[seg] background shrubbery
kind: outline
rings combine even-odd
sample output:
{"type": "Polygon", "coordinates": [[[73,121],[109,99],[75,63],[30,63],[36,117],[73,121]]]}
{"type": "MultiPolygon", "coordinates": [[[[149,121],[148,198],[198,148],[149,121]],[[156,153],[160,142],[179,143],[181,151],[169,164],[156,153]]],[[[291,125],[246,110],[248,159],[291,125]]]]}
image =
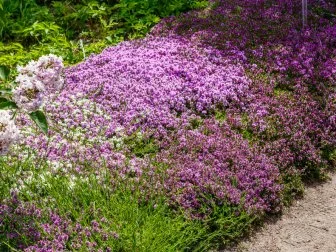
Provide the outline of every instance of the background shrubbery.
{"type": "Polygon", "coordinates": [[[0,0],[0,65],[5,65],[11,67],[19,64],[23,64],[44,54],[53,53],[63,56],[66,63],[77,63],[89,54],[99,52],[108,45],[115,44],[126,39],[142,38],[162,17],[173,15],[195,8],[204,7],[208,1],[200,0],[102,0],[98,1],[90,0],[45,1],[41,0],[0,0]]]}

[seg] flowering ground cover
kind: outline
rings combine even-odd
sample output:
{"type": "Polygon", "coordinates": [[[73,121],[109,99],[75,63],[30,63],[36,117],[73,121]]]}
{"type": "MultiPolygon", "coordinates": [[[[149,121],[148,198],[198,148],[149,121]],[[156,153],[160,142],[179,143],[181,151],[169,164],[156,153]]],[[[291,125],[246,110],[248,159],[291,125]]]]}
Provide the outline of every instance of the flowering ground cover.
{"type": "MultiPolygon", "coordinates": [[[[330,1],[312,1],[309,11],[309,26],[301,28],[300,3],[286,0],[270,1],[232,1],[211,1],[210,7],[202,11],[193,11],[178,17],[167,18],[157,25],[145,39],[126,42],[104,50],[101,54],[91,56],[84,62],[65,69],[65,79],[58,77],[50,81],[60,92],[40,90],[44,97],[36,96],[40,108],[40,98],[45,100],[44,110],[49,122],[48,135],[42,135],[25,114],[18,116],[15,122],[21,130],[21,141],[12,146],[10,154],[0,158],[1,169],[0,241],[0,248],[6,250],[16,249],[30,251],[203,251],[220,248],[240,237],[266,214],[276,214],[296,196],[302,194],[303,182],[325,179],[327,170],[335,165],[336,101],[336,40],[335,5],[330,1]]],[[[36,103],[23,103],[21,97],[33,84],[36,92],[40,92],[39,74],[36,81],[28,81],[14,91],[14,99],[20,106],[34,112],[36,103]]],[[[4,130],[0,127],[1,141],[8,135],[9,118],[3,122],[4,130]]],[[[25,74],[31,70],[29,66],[18,69],[25,74]]],[[[55,64],[55,72],[59,71],[59,64],[55,64]]],[[[16,138],[2,144],[13,143],[16,138]]],[[[47,71],[46,77],[54,74],[47,71]]]]}

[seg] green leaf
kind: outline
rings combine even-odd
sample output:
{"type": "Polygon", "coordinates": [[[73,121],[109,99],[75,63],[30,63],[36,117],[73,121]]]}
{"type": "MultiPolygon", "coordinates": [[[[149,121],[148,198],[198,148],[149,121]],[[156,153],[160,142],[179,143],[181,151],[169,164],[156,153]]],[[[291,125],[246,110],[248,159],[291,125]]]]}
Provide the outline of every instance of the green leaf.
{"type": "Polygon", "coordinates": [[[107,36],[105,39],[111,44],[113,43],[112,37],[111,36],[107,36]]]}
{"type": "Polygon", "coordinates": [[[47,120],[45,114],[41,111],[36,111],[29,114],[31,118],[36,124],[43,132],[43,133],[48,134],[48,125],[47,120]]]}
{"type": "Polygon", "coordinates": [[[9,75],[10,71],[8,67],[4,66],[0,66],[0,80],[6,81],[9,75]]]}
{"type": "Polygon", "coordinates": [[[1,88],[0,89],[0,95],[12,94],[12,90],[8,88],[3,88],[5,89],[1,88]]]}
{"type": "Polygon", "coordinates": [[[17,108],[17,107],[16,103],[5,98],[1,97],[0,98],[0,110],[17,108]]]}

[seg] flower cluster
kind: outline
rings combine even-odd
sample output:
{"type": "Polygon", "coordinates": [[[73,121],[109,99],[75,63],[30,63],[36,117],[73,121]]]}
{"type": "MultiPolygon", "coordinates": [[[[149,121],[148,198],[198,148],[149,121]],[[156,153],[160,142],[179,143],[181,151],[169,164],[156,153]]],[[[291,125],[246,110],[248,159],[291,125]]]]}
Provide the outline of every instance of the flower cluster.
{"type": "Polygon", "coordinates": [[[141,41],[125,42],[115,47],[106,49],[102,54],[91,57],[85,62],[66,70],[67,86],[53,104],[48,104],[46,109],[52,121],[58,123],[51,126],[52,136],[49,140],[42,136],[39,140],[32,137],[28,139],[29,145],[40,150],[41,154],[46,153],[51,160],[67,160],[79,166],[89,160],[95,167],[101,166],[103,157],[105,165],[115,168],[121,162],[120,155],[116,153],[119,132],[129,135],[139,130],[145,134],[154,134],[156,138],[168,136],[170,130],[178,129],[183,122],[188,122],[190,116],[196,113],[207,116],[218,107],[225,108],[232,107],[238,109],[245,109],[244,99],[248,94],[250,82],[239,62],[223,57],[218,50],[196,47],[183,38],[154,38],[150,37],[141,41]]]}
{"type": "Polygon", "coordinates": [[[19,138],[19,131],[14,122],[9,112],[5,111],[0,111],[0,155],[5,155],[8,151],[9,148],[11,144],[15,143],[19,138]]]}
{"type": "Polygon", "coordinates": [[[0,236],[5,236],[7,240],[13,242],[18,249],[23,250],[25,242],[34,243],[40,239],[41,235],[38,230],[38,226],[34,222],[34,218],[41,218],[42,211],[34,205],[30,204],[26,204],[20,201],[17,196],[16,192],[13,192],[10,199],[1,202],[0,207],[0,227],[2,231],[0,232],[0,236]]]}
{"type": "MultiPolygon", "coordinates": [[[[1,109],[13,108],[30,115],[35,123],[46,133],[47,133],[48,124],[44,114],[39,110],[43,104],[46,94],[51,97],[64,86],[63,70],[64,70],[62,59],[54,55],[51,54],[47,56],[43,56],[37,61],[32,61],[24,67],[18,67],[19,75],[15,78],[18,85],[12,92],[11,101],[6,94],[11,92],[5,92],[0,99],[2,103],[1,109]]],[[[17,113],[11,113],[4,111],[0,111],[0,155],[6,155],[11,144],[15,142],[18,138],[19,133],[14,123],[14,119],[17,113]]]]}
{"type": "MultiPolygon", "coordinates": [[[[57,251],[65,251],[69,248],[76,250],[84,249],[90,251],[96,251],[98,246],[96,242],[98,237],[102,244],[109,240],[115,240],[119,237],[117,233],[111,229],[110,224],[106,219],[102,218],[99,220],[92,220],[87,227],[77,222],[73,222],[67,218],[63,218],[54,211],[46,209],[39,209],[36,205],[19,200],[16,192],[12,192],[12,198],[0,204],[0,229],[1,227],[0,237],[5,236],[6,240],[22,251],[30,252],[57,251]]],[[[111,247],[105,246],[103,251],[111,251],[111,247]]]]}
{"type": "Polygon", "coordinates": [[[199,44],[210,45],[222,50],[225,54],[232,54],[232,50],[242,50],[250,62],[257,63],[271,72],[281,73],[277,76],[280,82],[285,81],[295,85],[299,82],[307,82],[311,85],[316,85],[323,81],[335,81],[335,34],[336,30],[334,20],[321,16],[320,12],[335,13],[335,6],[327,1],[314,0],[310,2],[309,20],[311,25],[302,30],[300,17],[301,13],[301,2],[284,0],[264,1],[237,0],[227,1],[217,1],[216,7],[204,14],[197,12],[187,13],[177,18],[169,18],[159,24],[152,30],[152,34],[158,36],[173,36],[177,34],[190,37],[199,44]],[[288,79],[296,76],[295,80],[288,79]]]}
{"type": "Polygon", "coordinates": [[[42,82],[46,90],[51,91],[51,90],[55,91],[59,91],[63,87],[64,83],[64,67],[62,58],[52,54],[42,56],[36,61],[30,61],[26,66],[22,67],[19,66],[18,69],[19,74],[15,80],[19,83],[27,79],[31,80],[36,79],[42,82]]]}
{"type": "Polygon", "coordinates": [[[19,108],[28,113],[33,112],[39,109],[43,104],[44,98],[47,92],[49,94],[60,90],[64,85],[64,80],[63,73],[64,67],[62,61],[62,59],[54,55],[50,54],[50,55],[40,57],[38,61],[32,61],[28,63],[25,67],[18,67],[19,74],[16,79],[16,81],[19,85],[13,92],[13,98],[19,108]]]}
{"type": "Polygon", "coordinates": [[[43,100],[44,96],[43,93],[45,89],[44,90],[44,85],[39,80],[35,79],[31,79],[25,78],[27,79],[22,79],[19,86],[13,91],[13,99],[17,105],[20,109],[27,113],[30,113],[38,110],[43,104],[43,100]]]}
{"type": "Polygon", "coordinates": [[[165,187],[172,200],[193,213],[203,207],[211,205],[208,201],[220,204],[227,202],[232,204],[244,206],[248,211],[260,212],[276,210],[280,203],[279,198],[279,193],[282,187],[278,184],[279,174],[278,169],[267,156],[261,153],[255,148],[251,148],[246,140],[232,130],[228,124],[220,124],[213,120],[206,120],[202,126],[195,130],[180,130],[173,140],[179,143],[177,145],[171,144],[169,149],[159,154],[159,161],[169,163],[168,175],[165,183],[165,187]]]}
{"type": "Polygon", "coordinates": [[[245,117],[245,122],[235,126],[242,132],[250,132],[263,150],[275,159],[281,170],[296,170],[307,172],[314,167],[323,167],[322,149],[335,148],[335,130],[333,122],[336,111],[334,104],[336,63],[335,39],[336,29],[335,19],[327,13],[335,13],[335,5],[329,1],[310,1],[309,26],[302,28],[301,19],[301,3],[297,1],[280,0],[270,1],[251,1],[233,0],[231,1],[216,1],[211,10],[190,12],[176,18],[169,18],[157,25],[152,31],[153,36],[182,36],[191,37],[195,44],[206,46],[214,46],[226,55],[235,55],[243,60],[246,68],[253,75],[248,108],[247,116],[234,112],[226,116],[236,122],[245,117]]]}

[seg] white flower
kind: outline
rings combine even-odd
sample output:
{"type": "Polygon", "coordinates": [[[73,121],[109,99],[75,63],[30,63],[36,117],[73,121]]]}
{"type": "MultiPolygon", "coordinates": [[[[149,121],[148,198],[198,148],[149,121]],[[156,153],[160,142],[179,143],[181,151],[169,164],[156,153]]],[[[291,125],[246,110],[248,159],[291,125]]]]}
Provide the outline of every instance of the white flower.
{"type": "Polygon", "coordinates": [[[63,88],[65,83],[65,78],[64,80],[63,74],[61,75],[52,83],[51,88],[53,90],[59,91],[60,90],[63,88]]]}
{"type": "Polygon", "coordinates": [[[10,145],[18,141],[19,137],[20,136],[19,131],[14,122],[11,118],[11,115],[6,111],[0,111],[0,155],[4,155],[8,152],[10,145]]]}
{"type": "Polygon", "coordinates": [[[33,60],[26,65],[27,66],[21,67],[23,66],[18,66],[17,69],[19,73],[19,74],[16,80],[18,82],[20,82],[20,78],[23,77],[25,80],[28,77],[33,78],[35,76],[36,66],[37,62],[33,60]]]}
{"type": "Polygon", "coordinates": [[[52,54],[51,54],[44,56],[40,57],[38,61],[36,63],[36,67],[35,74],[38,78],[45,86],[47,90],[52,90],[57,91],[61,89],[64,85],[64,79],[63,77],[64,67],[62,58],[52,54]]]}
{"type": "Polygon", "coordinates": [[[19,86],[13,90],[13,98],[18,107],[24,111],[28,113],[33,112],[37,110],[41,107],[43,103],[43,99],[44,85],[40,81],[36,79],[26,78],[27,79],[22,79],[19,86]]]}
{"type": "Polygon", "coordinates": [[[34,80],[36,79],[40,81],[45,87],[45,91],[57,91],[61,90],[64,85],[65,81],[63,76],[64,72],[64,67],[62,58],[52,54],[48,54],[50,55],[43,56],[38,59],[38,61],[30,61],[26,66],[22,67],[19,66],[18,69],[19,74],[15,80],[20,84],[30,79],[34,80]]]}
{"type": "Polygon", "coordinates": [[[53,54],[48,54],[50,55],[41,56],[37,62],[37,68],[50,69],[54,71],[55,73],[59,75],[63,70],[64,67],[62,58],[53,54]]]}

